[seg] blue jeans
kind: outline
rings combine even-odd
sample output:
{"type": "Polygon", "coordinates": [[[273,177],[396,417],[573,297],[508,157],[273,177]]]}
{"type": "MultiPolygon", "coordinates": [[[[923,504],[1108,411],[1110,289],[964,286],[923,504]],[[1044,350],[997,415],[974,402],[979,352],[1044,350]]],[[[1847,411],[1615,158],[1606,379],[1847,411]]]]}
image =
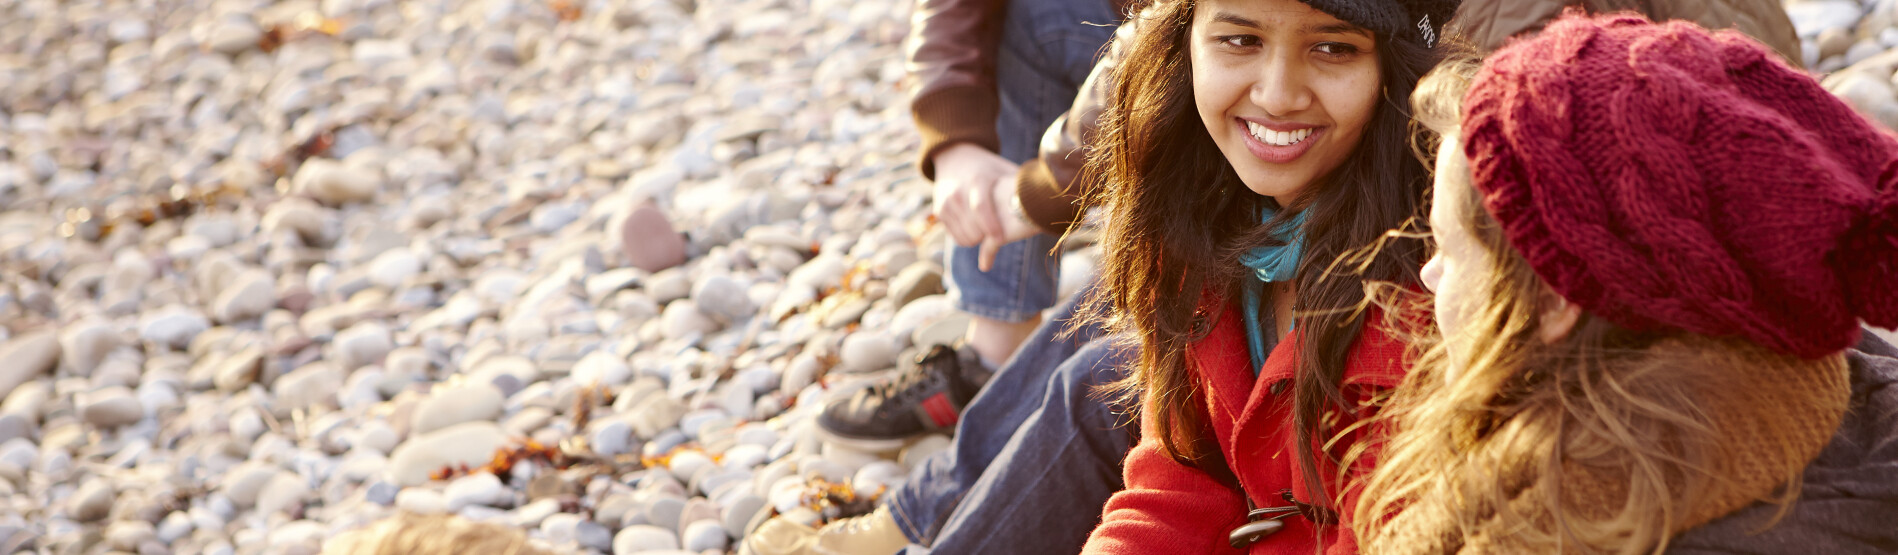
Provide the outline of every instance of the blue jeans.
{"type": "MultiPolygon", "coordinates": [[[[1010,0],[995,71],[1000,108],[996,123],[1000,142],[999,155],[1018,164],[1035,156],[1043,133],[1055,119],[1068,110],[1119,19],[1109,0],[1010,0]]],[[[956,246],[951,238],[946,270],[949,291],[959,310],[975,316],[1007,322],[1027,322],[1057,302],[1058,258],[1052,253],[1057,237],[1041,234],[1000,247],[989,272],[978,270],[978,248],[956,246]]]]}
{"type": "Polygon", "coordinates": [[[1122,488],[1121,461],[1134,442],[1137,425],[1130,411],[1116,411],[1097,390],[1099,386],[1128,376],[1137,348],[1103,332],[1098,315],[1087,312],[1085,302],[1097,289],[1096,281],[1062,306],[1056,318],[1041,324],[1016,355],[999,370],[965,410],[950,448],[914,468],[905,484],[885,500],[909,541],[941,553],[1077,553],[1098,521],[1108,496],[1122,488]]]}

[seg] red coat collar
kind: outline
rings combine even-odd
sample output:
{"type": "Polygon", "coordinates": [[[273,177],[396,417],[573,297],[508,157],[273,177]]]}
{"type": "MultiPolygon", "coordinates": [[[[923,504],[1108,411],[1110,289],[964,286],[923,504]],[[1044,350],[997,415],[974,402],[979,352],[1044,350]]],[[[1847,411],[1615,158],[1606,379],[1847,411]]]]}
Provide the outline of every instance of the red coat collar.
{"type": "MultiPolygon", "coordinates": [[[[1241,316],[1232,308],[1212,312],[1220,315],[1208,335],[1192,345],[1190,352],[1197,363],[1211,400],[1234,414],[1252,415],[1268,395],[1272,384],[1291,380],[1294,374],[1298,345],[1304,336],[1304,328],[1295,329],[1273,350],[1255,377],[1250,366],[1250,358],[1241,316]]],[[[1392,337],[1384,328],[1382,311],[1373,307],[1368,309],[1358,338],[1352,347],[1342,379],[1343,385],[1360,385],[1380,389],[1397,387],[1405,375],[1405,344],[1392,337]]]]}

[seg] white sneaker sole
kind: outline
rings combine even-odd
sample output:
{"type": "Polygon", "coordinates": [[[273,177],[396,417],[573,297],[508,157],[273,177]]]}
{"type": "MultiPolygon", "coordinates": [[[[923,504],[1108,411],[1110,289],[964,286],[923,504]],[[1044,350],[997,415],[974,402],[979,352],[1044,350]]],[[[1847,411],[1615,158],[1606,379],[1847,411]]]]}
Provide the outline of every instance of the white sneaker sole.
{"type": "Polygon", "coordinates": [[[858,438],[835,434],[821,425],[812,426],[820,440],[854,450],[874,453],[898,451],[917,440],[928,435],[927,433],[909,438],[889,439],[858,438]]]}

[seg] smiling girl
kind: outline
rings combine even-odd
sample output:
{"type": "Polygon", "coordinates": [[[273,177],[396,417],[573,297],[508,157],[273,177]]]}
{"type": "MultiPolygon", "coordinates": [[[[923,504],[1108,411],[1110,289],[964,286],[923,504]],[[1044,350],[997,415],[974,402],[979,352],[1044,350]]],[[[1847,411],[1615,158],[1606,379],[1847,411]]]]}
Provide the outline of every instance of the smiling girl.
{"type": "Polygon", "coordinates": [[[1124,386],[1141,399],[1142,439],[1125,460],[1126,490],[1113,496],[1086,548],[1091,553],[1209,553],[1247,549],[1255,553],[1349,552],[1353,544],[1340,526],[1335,463],[1355,442],[1355,435],[1330,442],[1365,414],[1359,404],[1401,379],[1403,346],[1371,324],[1378,316],[1362,311],[1368,281],[1415,288],[1424,253],[1420,240],[1385,236],[1415,214],[1427,183],[1423,166],[1408,154],[1408,118],[1401,102],[1436,61],[1439,30],[1458,6],[1455,0],[1164,0],[1141,15],[1143,26],[1118,70],[1095,161],[1105,181],[1104,282],[1120,328],[1137,337],[1142,350],[1135,376],[1124,386]],[[1337,266],[1348,253],[1369,251],[1376,254],[1337,266]]]}
{"type": "Polygon", "coordinates": [[[1448,62],[1423,83],[1414,99],[1419,119],[1442,135],[1431,215],[1438,250],[1423,272],[1443,339],[1423,357],[1383,414],[1393,431],[1364,492],[1355,522],[1367,551],[1383,553],[1890,553],[1898,538],[1898,351],[1874,337],[1861,338],[1860,320],[1890,328],[1898,320],[1898,142],[1751,39],[1681,23],[1655,24],[1633,15],[1563,18],[1538,37],[1506,47],[1484,64],[1448,62]]]}

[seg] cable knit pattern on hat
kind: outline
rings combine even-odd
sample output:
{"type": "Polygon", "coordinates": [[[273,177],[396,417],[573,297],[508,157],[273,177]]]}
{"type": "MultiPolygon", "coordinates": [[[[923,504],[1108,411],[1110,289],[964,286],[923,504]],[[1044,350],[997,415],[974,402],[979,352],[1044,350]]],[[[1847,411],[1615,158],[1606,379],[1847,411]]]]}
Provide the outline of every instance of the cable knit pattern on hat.
{"type": "Polygon", "coordinates": [[[1513,244],[1556,291],[1598,316],[1636,330],[1680,329],[1707,335],[1742,337],[1776,350],[1811,358],[1839,351],[1856,341],[1860,318],[1879,326],[1898,326],[1898,193],[1898,142],[1753,40],[1731,30],[1712,33],[1686,22],[1655,24],[1633,15],[1586,17],[1573,12],[1554,22],[1540,36],[1505,47],[1488,60],[1465,99],[1463,134],[1474,183],[1513,244]]]}

